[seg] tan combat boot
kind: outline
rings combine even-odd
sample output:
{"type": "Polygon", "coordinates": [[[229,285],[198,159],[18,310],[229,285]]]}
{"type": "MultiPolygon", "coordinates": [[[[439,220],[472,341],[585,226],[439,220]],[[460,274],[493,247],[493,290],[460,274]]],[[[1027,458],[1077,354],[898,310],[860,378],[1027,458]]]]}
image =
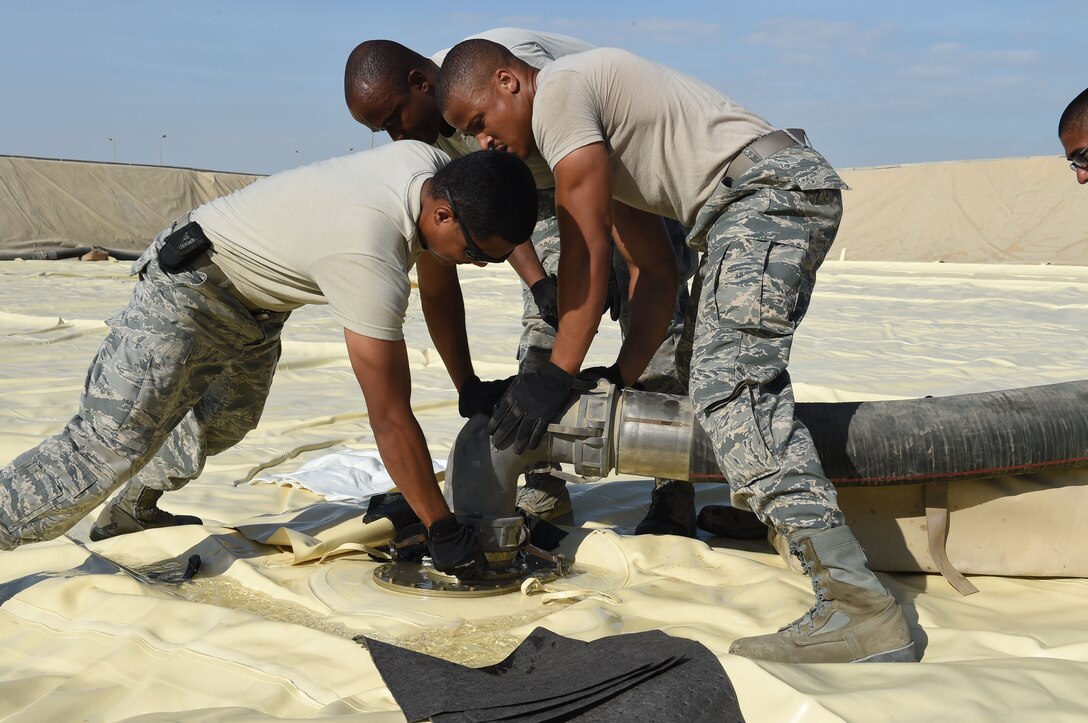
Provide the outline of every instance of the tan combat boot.
{"type": "Polygon", "coordinates": [[[790,551],[801,560],[802,567],[811,578],[817,603],[801,618],[773,634],[737,639],[730,648],[730,653],[758,660],[795,663],[854,662],[916,662],[917,658],[908,625],[897,602],[867,567],[863,551],[849,528],[842,526],[811,535],[795,534],[790,541],[790,551]]]}
{"type": "Polygon", "coordinates": [[[90,532],[90,538],[95,541],[148,529],[180,525],[202,524],[202,520],[198,517],[186,515],[174,515],[158,508],[156,504],[164,491],[151,489],[139,484],[129,484],[100,514],[90,532]]]}

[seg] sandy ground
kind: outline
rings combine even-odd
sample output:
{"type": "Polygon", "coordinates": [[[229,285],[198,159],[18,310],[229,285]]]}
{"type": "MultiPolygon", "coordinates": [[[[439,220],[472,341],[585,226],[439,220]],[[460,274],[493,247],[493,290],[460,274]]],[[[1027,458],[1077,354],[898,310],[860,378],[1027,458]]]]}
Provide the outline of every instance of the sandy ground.
{"type": "MultiPolygon", "coordinates": [[[[642,515],[652,482],[641,479],[608,479],[573,489],[578,524],[562,548],[577,559],[577,573],[554,587],[583,591],[573,601],[551,602],[518,593],[490,599],[436,600],[396,594],[375,586],[370,577],[376,563],[354,554],[294,565],[295,550],[255,542],[235,528],[307,515],[342,521],[339,532],[358,526],[358,510],[288,486],[248,483],[256,476],[285,472],[328,452],[375,447],[337,328],[324,308],[296,312],[285,333],[284,354],[263,422],[241,445],[213,459],[200,479],[163,501],[174,512],[201,515],[207,525],[148,532],[85,545],[65,538],[0,554],[0,716],[7,720],[181,720],[330,719],[375,722],[404,720],[364,649],[350,639],[361,633],[475,665],[497,662],[537,625],[584,640],[656,628],[698,640],[720,657],[749,721],[1084,720],[1082,685],[1088,673],[1088,580],[971,577],[982,592],[962,598],[935,574],[881,575],[906,609],[923,663],[869,666],[760,664],[726,654],[735,637],[771,631],[800,615],[812,601],[808,580],[789,571],[767,544],[627,536],[642,515]],[[149,586],[111,567],[99,553],[161,580],[149,586]],[[175,582],[192,553],[200,554],[205,564],[193,582],[175,582]]],[[[1088,374],[1088,267],[846,262],[825,263],[809,315],[796,341],[791,368],[800,401],[858,400],[954,394],[1082,379],[1088,374]]],[[[0,266],[0,464],[58,430],[74,409],[85,370],[105,332],[104,319],[121,309],[132,286],[125,263],[9,262],[0,266]]],[[[509,268],[463,270],[476,370],[484,377],[513,374],[520,308],[517,282],[509,268]]],[[[414,303],[406,331],[413,365],[413,401],[436,458],[444,459],[460,425],[454,393],[414,303]]],[[[589,363],[608,363],[619,341],[612,325],[604,327],[589,363]]],[[[698,504],[727,499],[721,486],[699,485],[698,504]]],[[[87,519],[71,532],[76,540],[86,540],[87,519]]]]}

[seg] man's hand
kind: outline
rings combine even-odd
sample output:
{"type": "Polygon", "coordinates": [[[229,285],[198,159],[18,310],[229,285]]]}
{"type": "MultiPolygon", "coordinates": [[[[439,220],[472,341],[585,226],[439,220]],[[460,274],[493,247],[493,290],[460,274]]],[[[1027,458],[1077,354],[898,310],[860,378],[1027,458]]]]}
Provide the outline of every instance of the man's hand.
{"type": "Polygon", "coordinates": [[[427,531],[422,523],[413,523],[399,530],[389,544],[390,555],[395,562],[416,563],[421,561],[424,555],[428,553],[427,542],[427,531]]]}
{"type": "Polygon", "coordinates": [[[607,367],[602,366],[589,368],[582,370],[577,377],[586,379],[602,378],[607,380],[613,384],[619,389],[623,389],[625,385],[620,371],[618,361],[612,365],[607,367]]]}
{"type": "Polygon", "coordinates": [[[542,320],[558,331],[559,325],[558,290],[557,279],[554,274],[545,277],[533,284],[530,289],[542,320]]]}
{"type": "Polygon", "coordinates": [[[538,371],[519,374],[497,406],[487,429],[495,447],[501,450],[513,445],[514,451],[518,454],[538,446],[550,422],[569,400],[573,382],[573,377],[555,364],[549,362],[538,371]]]}
{"type": "Polygon", "coordinates": [[[459,523],[455,516],[451,514],[433,523],[430,528],[428,547],[434,568],[440,572],[454,575],[461,580],[481,577],[488,570],[488,564],[477,535],[471,527],[459,523]]]}
{"type": "Polygon", "coordinates": [[[504,379],[484,382],[480,380],[478,376],[474,375],[464,382],[459,392],[458,409],[460,416],[467,419],[477,414],[492,414],[497,403],[506,392],[514,380],[514,376],[504,379]]]}

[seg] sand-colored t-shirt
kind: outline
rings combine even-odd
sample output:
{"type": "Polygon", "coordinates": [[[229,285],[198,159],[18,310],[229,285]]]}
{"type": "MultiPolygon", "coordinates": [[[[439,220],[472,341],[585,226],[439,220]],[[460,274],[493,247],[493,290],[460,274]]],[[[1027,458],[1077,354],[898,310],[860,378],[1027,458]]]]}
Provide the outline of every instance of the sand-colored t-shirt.
{"type": "MultiPolygon", "coordinates": [[[[492,41],[508,49],[515,57],[536,68],[541,68],[558,58],[593,49],[592,45],[578,39],[563,35],[509,27],[501,27],[485,31],[464,39],[483,39],[492,41]]],[[[436,145],[452,157],[456,158],[480,149],[476,139],[456,130],[449,138],[440,136],[436,145]]],[[[526,161],[539,188],[554,188],[554,178],[548,165],[539,154],[534,154],[526,161]]],[[[448,53],[449,47],[434,54],[430,59],[440,66],[448,53]]]]}
{"type": "Polygon", "coordinates": [[[709,85],[677,71],[616,48],[601,48],[558,59],[544,67],[538,76],[532,123],[537,146],[552,170],[568,153],[597,142],[604,142],[609,149],[613,179],[613,197],[625,204],[692,225],[699,210],[720,182],[729,162],[749,143],[774,129],[769,123],[709,85]]]}
{"type": "Polygon", "coordinates": [[[421,185],[450,160],[445,154],[421,142],[403,141],[365,152],[334,158],[269,176],[233,193],[211,201],[193,212],[192,218],[201,225],[214,247],[213,260],[256,307],[286,311],[307,304],[327,304],[340,325],[361,335],[384,340],[400,340],[410,292],[409,272],[420,252],[417,223],[421,210],[421,185]]]}

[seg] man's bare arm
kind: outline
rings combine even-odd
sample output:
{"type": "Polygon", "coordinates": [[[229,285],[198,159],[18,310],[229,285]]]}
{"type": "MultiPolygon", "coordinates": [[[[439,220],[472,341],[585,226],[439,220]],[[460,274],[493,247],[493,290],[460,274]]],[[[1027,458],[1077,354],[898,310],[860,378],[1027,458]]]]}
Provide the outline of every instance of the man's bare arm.
{"type": "Polygon", "coordinates": [[[345,329],[344,333],[350,361],[364,397],[379,453],[392,479],[426,527],[450,514],[434,474],[430,454],[422,431],[411,409],[411,381],[405,342],[373,339],[345,329]]]}
{"type": "Polygon", "coordinates": [[[578,372],[597,331],[605,301],[611,264],[612,180],[608,155],[604,143],[596,143],[574,150],[555,166],[557,219],[559,224],[561,244],[559,282],[560,326],[550,361],[572,375],[578,372]]]}
{"type": "Polygon", "coordinates": [[[526,285],[531,288],[537,282],[545,277],[545,271],[530,241],[518,245],[508,259],[510,265],[526,285]]]}
{"type": "Polygon", "coordinates": [[[474,374],[468,344],[464,303],[456,267],[443,265],[428,253],[423,253],[417,260],[417,277],[423,313],[431,338],[456,388],[460,390],[465,381],[474,374]]]}
{"type": "Polygon", "coordinates": [[[675,307],[678,279],[675,256],[663,221],[659,216],[613,201],[613,240],[627,262],[630,273],[630,288],[628,306],[630,323],[617,360],[622,378],[632,384],[643,372],[666,335],[675,307]]]}

